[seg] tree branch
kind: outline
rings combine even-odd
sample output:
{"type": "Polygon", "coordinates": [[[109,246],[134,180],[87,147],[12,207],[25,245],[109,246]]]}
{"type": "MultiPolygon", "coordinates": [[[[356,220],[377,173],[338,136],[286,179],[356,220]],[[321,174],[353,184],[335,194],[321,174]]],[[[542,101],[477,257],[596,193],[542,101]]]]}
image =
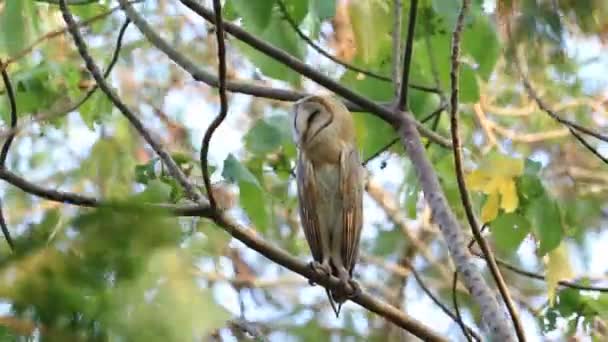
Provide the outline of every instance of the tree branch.
{"type": "MultiPolygon", "coordinates": [[[[359,94],[328,77],[318,71],[313,67],[306,64],[282,50],[277,48],[247,32],[238,26],[224,21],[224,27],[227,32],[248,45],[289,67],[289,68],[337,94],[359,106],[363,109],[371,112],[385,121],[394,126],[398,124],[400,114],[359,94]]],[[[203,18],[209,22],[215,24],[215,20],[212,12],[194,0],[179,0],[186,6],[203,18]]],[[[449,141],[418,122],[414,121],[416,126],[424,136],[444,147],[450,147],[449,141]]]]}
{"type": "Polygon", "coordinates": [[[289,14],[283,0],[278,0],[277,3],[283,15],[283,17],[301,39],[305,41],[308,45],[320,54],[325,57],[349,70],[363,74],[372,78],[378,79],[378,80],[390,82],[391,78],[381,75],[375,73],[367,70],[362,69],[353,65],[343,61],[332,55],[326,51],[305,34],[300,29],[297,24],[289,14]]]}
{"type": "Polygon", "coordinates": [[[396,102],[396,107],[402,111],[409,111],[408,92],[409,77],[413,50],[413,44],[415,32],[418,4],[418,0],[411,0],[406,41],[403,60],[401,87],[398,98],[396,102]]]}
{"type": "MultiPolygon", "coordinates": [[[[320,276],[304,262],[303,262],[277,247],[263,240],[251,229],[240,225],[225,213],[221,213],[215,220],[217,224],[226,229],[226,231],[252,249],[263,255],[272,261],[300,274],[318,284],[331,288],[339,285],[339,279],[335,277],[326,277],[320,276]]],[[[392,306],[375,298],[366,292],[363,292],[352,300],[371,311],[376,313],[422,339],[429,341],[444,341],[446,340],[419,322],[392,306]]]]}
{"type": "MultiPolygon", "coordinates": [[[[10,127],[11,131],[7,137],[2,147],[0,154],[0,170],[6,169],[6,161],[11,144],[15,137],[16,132],[14,130],[17,124],[17,107],[15,95],[11,82],[11,81],[5,66],[0,59],[0,66],[2,77],[5,87],[10,109],[10,127]]],[[[14,251],[14,244],[7,226],[2,209],[2,204],[0,200],[0,227],[5,238],[10,248],[14,251]]]]}
{"type": "Polygon", "coordinates": [[[219,88],[220,104],[220,111],[217,117],[211,123],[204,135],[201,145],[200,159],[204,182],[211,209],[215,210],[217,207],[210,181],[208,166],[208,153],[211,139],[213,134],[227,116],[228,108],[228,104],[226,92],[226,53],[223,24],[221,12],[221,4],[219,0],[213,0],[215,17],[217,24],[216,31],[218,62],[219,88]]]}
{"type": "MultiPolygon", "coordinates": [[[[479,226],[473,210],[466,184],[464,174],[462,152],[462,143],[459,136],[459,118],[458,114],[459,96],[459,75],[460,41],[466,13],[470,4],[470,0],[463,0],[462,4],[452,36],[451,69],[450,75],[451,87],[450,111],[451,121],[451,130],[456,176],[461,199],[466,215],[468,221],[475,239],[482,250],[492,275],[498,287],[500,293],[510,313],[519,341],[525,341],[525,335],[517,311],[511,298],[507,287],[497,266],[493,255],[487,243],[481,234],[479,226]]],[[[512,334],[508,326],[502,321],[494,326],[496,336],[501,336],[500,340],[512,340],[512,334]]],[[[501,310],[498,304],[496,303],[494,315],[500,315],[501,310]]]]}
{"type": "MultiPolygon", "coordinates": [[[[133,112],[123,103],[119,97],[106,82],[98,67],[90,55],[84,39],[83,39],[67,5],[65,0],[59,0],[59,3],[63,18],[66,23],[81,56],[85,63],[88,70],[92,75],[100,89],[106,94],[111,101],[123,114],[130,122],[138,132],[159,156],[168,169],[169,173],[181,184],[190,198],[196,202],[204,200],[195,187],[191,184],[172,158],[155,139],[133,112]]],[[[121,0],[122,5],[129,5],[125,0],[121,0]]]]}
{"type": "Polygon", "coordinates": [[[395,97],[398,97],[400,92],[399,82],[401,73],[401,58],[402,24],[403,19],[402,10],[403,5],[401,0],[393,0],[393,26],[391,35],[392,37],[392,59],[391,64],[393,87],[394,87],[395,97]]]}

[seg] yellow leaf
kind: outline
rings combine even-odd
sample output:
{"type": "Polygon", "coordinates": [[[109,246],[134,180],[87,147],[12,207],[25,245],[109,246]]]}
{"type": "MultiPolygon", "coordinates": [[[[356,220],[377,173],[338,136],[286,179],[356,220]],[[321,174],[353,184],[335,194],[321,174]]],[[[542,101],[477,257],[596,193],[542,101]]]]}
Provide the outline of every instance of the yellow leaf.
{"type": "Polygon", "coordinates": [[[478,191],[482,191],[482,190],[487,182],[488,182],[489,178],[484,172],[479,170],[475,170],[469,174],[465,177],[465,180],[470,190],[478,191]]]}
{"type": "Polygon", "coordinates": [[[481,216],[482,222],[486,223],[491,221],[496,218],[498,214],[499,204],[499,195],[497,192],[489,195],[485,204],[482,209],[481,216]]]}
{"type": "Polygon", "coordinates": [[[524,170],[524,159],[519,159],[513,158],[500,154],[492,154],[489,158],[485,159],[478,169],[490,175],[497,176],[501,176],[514,177],[518,176],[522,174],[524,170]]]}
{"type": "Polygon", "coordinates": [[[512,179],[506,177],[500,185],[499,191],[501,195],[501,203],[500,207],[507,213],[513,212],[517,208],[518,204],[518,198],[515,183],[512,179]]]}
{"type": "Polygon", "coordinates": [[[566,280],[574,277],[569,258],[567,245],[562,241],[558,247],[548,253],[545,259],[547,292],[550,305],[552,305],[555,298],[555,293],[558,286],[558,282],[562,280],[566,280]]]}

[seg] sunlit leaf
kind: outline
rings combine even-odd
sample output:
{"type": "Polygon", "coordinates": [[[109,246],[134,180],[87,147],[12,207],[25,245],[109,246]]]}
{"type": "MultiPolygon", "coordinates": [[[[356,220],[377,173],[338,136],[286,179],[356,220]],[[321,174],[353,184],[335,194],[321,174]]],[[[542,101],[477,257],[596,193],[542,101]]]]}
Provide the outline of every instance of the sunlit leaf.
{"type": "Polygon", "coordinates": [[[264,30],[269,24],[271,19],[273,6],[275,1],[273,0],[258,0],[254,1],[246,0],[230,0],[231,4],[236,11],[243,17],[243,21],[246,26],[255,28],[258,30],[264,30]]]}
{"type": "Polygon", "coordinates": [[[390,28],[391,30],[391,17],[388,6],[384,2],[375,0],[362,0],[349,3],[349,13],[355,37],[355,42],[357,55],[364,64],[376,64],[383,55],[383,50],[387,50],[391,43],[390,28]],[[375,25],[368,25],[371,21],[375,25]]]}
{"type": "Polygon", "coordinates": [[[561,213],[557,203],[546,195],[537,198],[529,205],[526,211],[526,216],[532,224],[534,234],[539,242],[539,246],[537,252],[539,256],[543,256],[554,249],[558,247],[564,235],[564,228],[562,224],[561,213]]]}
{"type": "Polygon", "coordinates": [[[568,280],[574,276],[574,273],[571,267],[567,245],[562,241],[559,246],[549,252],[546,257],[545,263],[547,287],[548,297],[550,305],[553,305],[555,299],[555,295],[559,280],[568,280]]]}
{"type": "Polygon", "coordinates": [[[506,253],[511,253],[515,252],[521,243],[530,232],[530,223],[525,217],[514,213],[509,213],[498,216],[491,224],[491,231],[494,242],[500,250],[506,253]]]}

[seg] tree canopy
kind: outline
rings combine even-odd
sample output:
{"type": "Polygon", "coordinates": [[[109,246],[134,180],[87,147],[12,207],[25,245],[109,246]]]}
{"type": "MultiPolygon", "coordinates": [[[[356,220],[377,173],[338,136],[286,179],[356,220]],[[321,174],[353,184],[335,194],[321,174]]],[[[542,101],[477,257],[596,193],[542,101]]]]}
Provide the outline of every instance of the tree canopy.
{"type": "Polygon", "coordinates": [[[415,337],[425,340],[526,340],[585,337],[600,341],[607,338],[608,301],[604,247],[608,241],[605,200],[608,196],[608,78],[608,3],[604,0],[553,1],[537,0],[172,0],[0,0],[0,137],[0,224],[5,242],[0,242],[0,341],[29,340],[53,341],[332,340],[399,341],[415,337]],[[338,279],[317,274],[308,266],[311,256],[299,223],[294,164],[298,152],[292,140],[291,106],[294,101],[314,93],[331,93],[346,103],[355,119],[358,147],[366,168],[363,235],[355,277],[364,291],[345,304],[339,319],[334,316],[322,287],[338,285],[338,279]]]}

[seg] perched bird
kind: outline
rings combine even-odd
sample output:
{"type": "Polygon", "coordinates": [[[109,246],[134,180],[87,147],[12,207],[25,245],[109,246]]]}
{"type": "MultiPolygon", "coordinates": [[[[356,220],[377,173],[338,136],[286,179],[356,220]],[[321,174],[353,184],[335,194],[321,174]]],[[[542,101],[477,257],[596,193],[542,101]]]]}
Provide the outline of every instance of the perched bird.
{"type": "Polygon", "coordinates": [[[358,258],[358,251],[363,219],[362,215],[363,171],[356,143],[354,122],[351,114],[341,101],[331,96],[323,95],[312,95],[295,102],[292,114],[294,140],[298,148],[298,158],[296,170],[299,204],[299,213],[305,235],[314,260],[310,265],[317,273],[333,275],[340,279],[341,286],[326,290],[333,310],[338,317],[343,302],[360,292],[359,286],[352,278],[353,269],[358,258]]]}

